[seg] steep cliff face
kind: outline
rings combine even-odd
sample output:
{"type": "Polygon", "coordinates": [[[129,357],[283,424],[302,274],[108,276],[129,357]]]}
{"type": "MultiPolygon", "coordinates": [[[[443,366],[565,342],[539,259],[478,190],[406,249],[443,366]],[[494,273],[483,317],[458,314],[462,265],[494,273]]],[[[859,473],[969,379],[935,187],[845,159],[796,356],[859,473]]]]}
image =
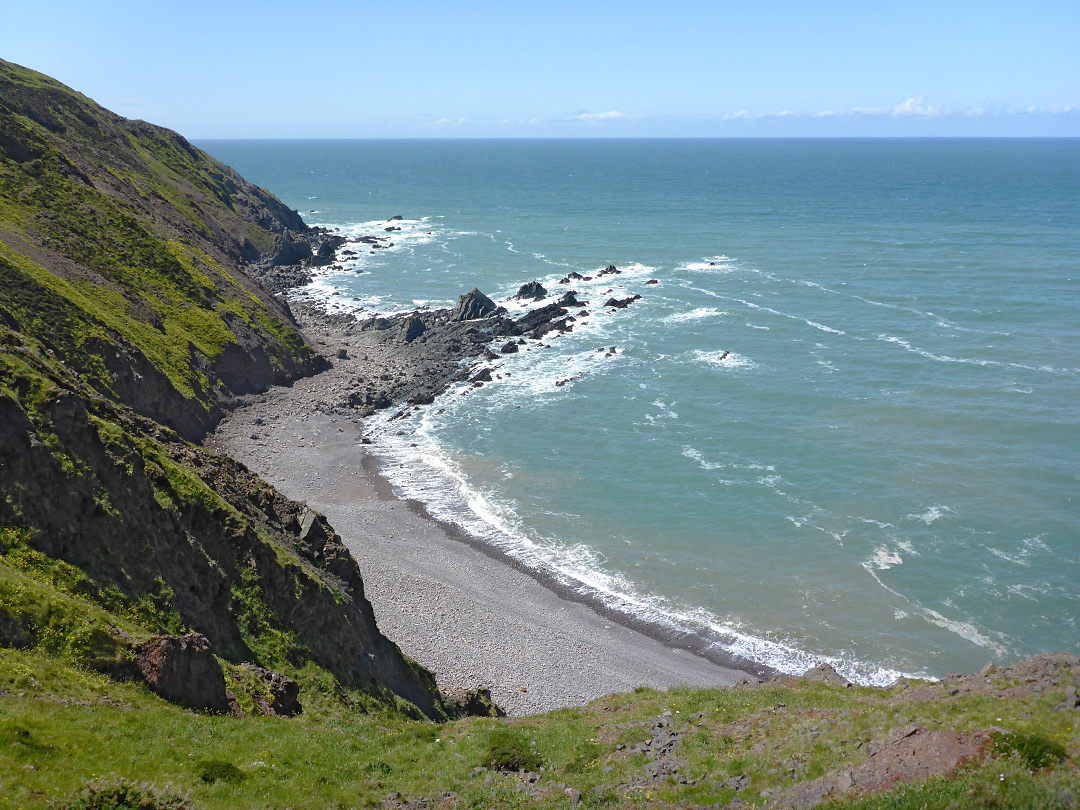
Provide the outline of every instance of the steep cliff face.
{"type": "Polygon", "coordinates": [[[243,263],[273,258],[298,235],[310,239],[313,235],[297,213],[167,129],[119,117],[50,78],[0,60],[0,317],[13,328],[40,339],[103,394],[127,403],[141,413],[197,439],[220,415],[220,405],[232,397],[310,373],[320,361],[299,335],[287,306],[248,276],[243,263]]]}
{"type": "Polygon", "coordinates": [[[200,632],[224,662],[246,662],[296,675],[303,683],[327,683],[434,718],[454,713],[428,672],[411,663],[377,629],[356,563],[324,518],[285,498],[237,462],[192,445],[231,398],[317,369],[316,355],[304,342],[285,303],[269,294],[243,271],[242,262],[279,257],[283,245],[310,234],[297,214],[167,130],[120,118],[42,75],[0,61],[0,645],[39,649],[116,674],[129,673],[132,644],[155,633],[200,632]]]}

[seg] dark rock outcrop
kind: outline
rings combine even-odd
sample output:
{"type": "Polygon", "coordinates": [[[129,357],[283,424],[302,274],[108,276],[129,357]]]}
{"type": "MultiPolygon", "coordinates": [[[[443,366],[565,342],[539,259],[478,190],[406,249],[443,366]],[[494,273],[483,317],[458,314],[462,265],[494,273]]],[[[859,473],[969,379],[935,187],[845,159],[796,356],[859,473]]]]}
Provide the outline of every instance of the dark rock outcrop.
{"type": "Polygon", "coordinates": [[[142,677],[154,693],[167,700],[195,709],[227,714],[231,709],[222,669],[213,654],[209,641],[200,633],[190,633],[183,636],[156,636],[138,646],[136,653],[137,666],[142,677]]]}
{"type": "Polygon", "coordinates": [[[846,687],[850,687],[852,684],[835,670],[830,664],[824,663],[811,668],[802,675],[802,679],[834,686],[846,687]]]}
{"type": "Polygon", "coordinates": [[[547,296],[548,292],[538,281],[531,281],[521,286],[514,297],[523,300],[540,300],[547,296]]]}
{"type": "Polygon", "coordinates": [[[566,308],[573,307],[581,307],[585,306],[589,303],[581,301],[576,297],[576,291],[571,290],[564,294],[558,302],[559,305],[566,308]]]}
{"type": "Polygon", "coordinates": [[[284,234],[280,248],[277,253],[270,261],[270,266],[298,265],[306,262],[313,257],[312,247],[309,241],[305,239],[298,239],[287,229],[284,234]]]}
{"type": "Polygon", "coordinates": [[[330,265],[334,260],[337,249],[346,243],[346,238],[335,235],[328,235],[321,242],[315,255],[309,261],[310,266],[319,267],[330,265]]]}
{"type": "Polygon", "coordinates": [[[635,295],[624,299],[609,298],[604,305],[606,307],[621,309],[627,308],[632,303],[641,299],[641,295],[635,295]]]}
{"type": "Polygon", "coordinates": [[[459,297],[457,302],[450,315],[450,320],[454,322],[480,319],[488,317],[495,313],[497,306],[485,295],[475,287],[470,292],[459,297]]]}
{"type": "Polygon", "coordinates": [[[622,271],[618,270],[615,265],[608,265],[605,269],[598,272],[597,277],[614,274],[621,274],[622,271]]]}
{"type": "Polygon", "coordinates": [[[302,713],[303,709],[299,699],[299,686],[296,681],[279,673],[271,671],[249,662],[245,662],[242,667],[252,673],[262,684],[266,691],[266,695],[260,695],[257,702],[261,711],[265,715],[287,717],[292,717],[302,713]]]}
{"type": "Polygon", "coordinates": [[[421,318],[414,316],[410,316],[404,320],[399,328],[402,339],[406,342],[411,342],[422,335],[426,331],[426,326],[421,318]]]}
{"type": "Polygon", "coordinates": [[[484,687],[478,687],[474,689],[456,688],[444,693],[448,701],[457,709],[459,714],[467,716],[494,717],[506,717],[505,711],[495,703],[488,688],[484,687]]]}

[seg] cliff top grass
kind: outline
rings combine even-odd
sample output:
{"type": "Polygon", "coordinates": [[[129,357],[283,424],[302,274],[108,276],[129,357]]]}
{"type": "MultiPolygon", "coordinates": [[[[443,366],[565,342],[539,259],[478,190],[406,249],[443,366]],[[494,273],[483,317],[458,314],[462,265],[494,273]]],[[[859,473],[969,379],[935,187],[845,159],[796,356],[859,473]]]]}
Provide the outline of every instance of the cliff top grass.
{"type": "MultiPolygon", "coordinates": [[[[392,713],[364,715],[317,708],[296,719],[200,716],[165,703],[135,685],[118,683],[38,653],[0,652],[0,774],[5,774],[0,808],[62,807],[94,779],[100,792],[109,785],[147,783],[141,791],[179,794],[190,808],[329,807],[652,807],[765,806],[796,786],[857,765],[896,728],[911,727],[970,735],[988,731],[986,757],[946,777],[932,777],[877,794],[838,796],[818,806],[866,808],[1073,808],[1080,793],[1078,711],[1055,711],[1065,692],[1061,685],[1024,692],[1025,679],[1005,671],[966,691],[909,682],[888,691],[793,682],[720,690],[637,691],[602,699],[588,706],[515,720],[472,718],[437,725],[410,721],[392,713]],[[656,757],[649,747],[667,747],[667,753],[656,757]]],[[[1060,670],[1075,679],[1080,669],[1060,670]]]]}

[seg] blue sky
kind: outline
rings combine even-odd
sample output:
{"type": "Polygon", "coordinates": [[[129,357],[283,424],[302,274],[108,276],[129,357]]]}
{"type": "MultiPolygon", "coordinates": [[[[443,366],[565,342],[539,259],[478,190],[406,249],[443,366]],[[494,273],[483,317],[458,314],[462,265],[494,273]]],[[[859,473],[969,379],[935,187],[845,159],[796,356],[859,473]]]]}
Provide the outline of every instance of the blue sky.
{"type": "Polygon", "coordinates": [[[0,56],[53,76],[123,115],[169,126],[192,138],[269,137],[413,137],[1036,136],[1080,136],[1080,1],[910,0],[889,5],[863,2],[606,2],[551,0],[542,3],[492,2],[243,2],[190,0],[182,3],[37,0],[3,9],[0,56]]]}

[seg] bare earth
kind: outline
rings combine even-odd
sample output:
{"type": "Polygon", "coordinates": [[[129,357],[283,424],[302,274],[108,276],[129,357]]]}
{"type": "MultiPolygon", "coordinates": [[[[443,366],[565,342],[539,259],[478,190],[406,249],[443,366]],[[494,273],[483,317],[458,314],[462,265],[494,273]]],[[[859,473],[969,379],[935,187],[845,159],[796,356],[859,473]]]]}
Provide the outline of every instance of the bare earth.
{"type": "Polygon", "coordinates": [[[660,688],[733,684],[746,674],[717,665],[688,651],[673,648],[597,614],[587,605],[565,599],[522,572],[457,538],[452,529],[422,514],[416,507],[396,498],[362,443],[362,422],[343,405],[359,379],[370,380],[395,371],[401,346],[385,332],[346,330],[300,311],[305,329],[334,365],[329,371],[250,399],[225,420],[207,444],[238,459],[293,499],[304,501],[326,515],[358,561],[380,629],[407,654],[435,673],[441,688],[487,686],[498,704],[515,716],[581,704],[601,696],[642,685],[660,688]],[[347,348],[348,358],[336,358],[338,348],[347,348]]]}

